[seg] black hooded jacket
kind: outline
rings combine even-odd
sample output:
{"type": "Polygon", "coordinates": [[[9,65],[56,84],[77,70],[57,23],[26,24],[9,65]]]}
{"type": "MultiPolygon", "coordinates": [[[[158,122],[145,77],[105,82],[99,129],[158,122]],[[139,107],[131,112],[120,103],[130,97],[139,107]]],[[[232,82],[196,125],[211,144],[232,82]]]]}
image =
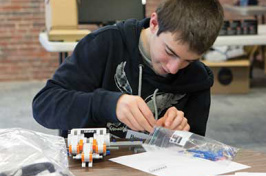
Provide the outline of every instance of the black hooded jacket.
{"type": "Polygon", "coordinates": [[[162,117],[169,107],[174,106],[179,110],[183,111],[191,128],[191,132],[196,133],[201,135],[205,135],[210,105],[210,88],[213,83],[213,75],[209,68],[199,61],[194,62],[185,68],[178,71],[177,74],[166,77],[162,77],[155,74],[154,71],[144,64],[138,47],[141,29],[149,27],[149,19],[145,19],[141,21],[131,19],[112,26],[107,26],[97,30],[83,38],[77,45],[71,56],[65,59],[55,73],[52,79],[48,80],[45,86],[35,97],[33,101],[33,115],[37,122],[48,128],[66,130],[74,128],[97,127],[107,127],[112,134],[123,138],[127,129],[119,122],[116,116],[116,105],[119,98],[123,93],[134,95],[138,95],[140,89],[141,96],[149,106],[153,113],[157,112],[158,117],[162,117]],[[153,101],[154,96],[156,101],[156,108],[153,101]]]}

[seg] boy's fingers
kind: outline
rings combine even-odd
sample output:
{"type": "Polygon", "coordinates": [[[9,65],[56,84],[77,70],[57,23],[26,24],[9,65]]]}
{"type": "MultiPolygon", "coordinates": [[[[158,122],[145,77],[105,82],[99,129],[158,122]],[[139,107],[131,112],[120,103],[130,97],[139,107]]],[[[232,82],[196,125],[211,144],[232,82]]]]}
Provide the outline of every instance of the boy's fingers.
{"type": "Polygon", "coordinates": [[[145,118],[149,122],[150,126],[151,126],[153,127],[156,123],[156,121],[153,115],[153,114],[146,103],[145,102],[145,101],[141,99],[143,101],[140,101],[139,105],[138,103],[139,107],[139,108],[141,112],[145,118]]]}
{"type": "Polygon", "coordinates": [[[168,109],[170,110],[166,113],[165,126],[168,127],[172,126],[173,123],[176,119],[178,114],[176,113],[178,112],[172,109],[168,109]]]}
{"type": "Polygon", "coordinates": [[[151,132],[153,128],[153,126],[151,126],[147,120],[143,115],[139,108],[137,107],[133,109],[132,110],[132,114],[134,117],[134,118],[141,127],[145,130],[149,132],[151,132]]]}
{"type": "Polygon", "coordinates": [[[163,126],[164,121],[163,117],[161,118],[158,120],[157,119],[156,126],[162,126],[163,128],[164,124],[163,126]]]}

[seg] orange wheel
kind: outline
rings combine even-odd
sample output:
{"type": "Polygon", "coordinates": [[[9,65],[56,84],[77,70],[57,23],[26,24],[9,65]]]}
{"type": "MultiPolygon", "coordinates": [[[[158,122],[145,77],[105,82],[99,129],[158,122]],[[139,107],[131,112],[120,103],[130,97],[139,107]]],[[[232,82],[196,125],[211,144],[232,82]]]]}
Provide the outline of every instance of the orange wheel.
{"type": "Polygon", "coordinates": [[[95,138],[93,141],[93,151],[96,151],[96,148],[97,142],[95,138]]]}
{"type": "Polygon", "coordinates": [[[79,145],[79,150],[82,151],[83,151],[83,140],[80,140],[79,145]]]}
{"type": "Polygon", "coordinates": [[[89,162],[92,162],[92,158],[93,160],[92,156],[92,152],[90,152],[89,158],[89,162]]]}
{"type": "Polygon", "coordinates": [[[72,154],[72,145],[69,145],[69,153],[72,154]]]}
{"type": "Polygon", "coordinates": [[[77,154],[79,154],[80,153],[79,146],[78,144],[77,146],[77,154]]]}
{"type": "Polygon", "coordinates": [[[82,152],[82,154],[81,159],[83,163],[85,159],[84,155],[84,152],[82,152]]]}
{"type": "Polygon", "coordinates": [[[95,149],[95,153],[99,154],[98,153],[98,146],[97,144],[95,148],[97,149],[95,149]]]}
{"type": "Polygon", "coordinates": [[[106,154],[106,144],[104,142],[103,147],[103,153],[106,154]]]}

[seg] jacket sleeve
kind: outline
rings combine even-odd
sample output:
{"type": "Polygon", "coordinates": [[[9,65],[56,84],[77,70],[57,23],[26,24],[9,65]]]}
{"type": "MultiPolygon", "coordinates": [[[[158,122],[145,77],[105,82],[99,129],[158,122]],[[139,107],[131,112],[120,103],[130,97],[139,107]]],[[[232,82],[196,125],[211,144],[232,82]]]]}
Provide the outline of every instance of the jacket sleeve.
{"type": "Polygon", "coordinates": [[[210,89],[209,89],[194,93],[191,94],[185,107],[184,108],[185,117],[188,119],[188,123],[190,126],[190,131],[197,134],[204,136],[205,136],[207,123],[209,115],[210,105],[211,98],[210,95],[210,89]]]}
{"type": "Polygon", "coordinates": [[[65,60],[65,61],[56,71],[52,79],[48,80],[45,86],[33,99],[33,115],[36,121],[47,128],[67,130],[74,128],[85,127],[95,127],[110,122],[118,122],[116,115],[116,105],[121,93],[110,90],[101,89],[102,81],[104,79],[108,54],[110,47],[104,36],[100,35],[88,35],[79,42],[71,56],[65,60]]]}

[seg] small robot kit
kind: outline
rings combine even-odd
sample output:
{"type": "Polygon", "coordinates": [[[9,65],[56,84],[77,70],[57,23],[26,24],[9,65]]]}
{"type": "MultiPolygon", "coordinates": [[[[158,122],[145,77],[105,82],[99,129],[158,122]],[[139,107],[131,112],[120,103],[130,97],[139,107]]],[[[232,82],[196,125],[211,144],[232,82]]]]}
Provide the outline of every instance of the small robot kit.
{"type": "Polygon", "coordinates": [[[224,21],[224,23],[219,33],[220,36],[235,35],[257,35],[258,33],[258,24],[257,20],[249,19],[245,19],[247,20],[238,20],[228,21],[224,21]]]}
{"type": "Polygon", "coordinates": [[[110,144],[110,134],[106,132],[105,128],[87,128],[81,129],[72,129],[68,135],[68,140],[69,156],[73,156],[74,159],[81,159],[82,163],[82,167],[85,167],[87,162],[88,163],[88,167],[92,167],[93,161],[93,159],[102,159],[107,153],[107,148],[110,144]]]}
{"type": "Polygon", "coordinates": [[[87,163],[88,167],[92,167],[93,165],[93,159],[103,159],[103,157],[110,154],[110,150],[108,149],[119,149],[119,147],[124,146],[133,147],[142,145],[142,141],[115,141],[111,142],[110,139],[110,133],[108,133],[106,128],[80,128],[76,129],[73,129],[69,131],[67,142],[68,147],[69,151],[69,156],[72,156],[74,160],[75,159],[81,159],[82,163],[82,167],[86,167],[87,163]]]}

